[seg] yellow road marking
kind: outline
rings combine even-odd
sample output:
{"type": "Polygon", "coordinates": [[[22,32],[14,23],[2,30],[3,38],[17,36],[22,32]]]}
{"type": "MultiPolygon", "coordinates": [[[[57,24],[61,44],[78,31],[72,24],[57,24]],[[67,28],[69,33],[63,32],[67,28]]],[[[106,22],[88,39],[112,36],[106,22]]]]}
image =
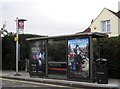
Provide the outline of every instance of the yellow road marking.
{"type": "Polygon", "coordinates": [[[11,83],[15,83],[17,82],[13,82],[11,83]]]}
{"type": "MultiPolygon", "coordinates": [[[[41,85],[46,86],[58,87],[63,88],[70,88],[73,89],[71,88],[78,89],[84,89],[82,88],[78,88],[67,86],[58,85],[52,84],[40,83],[28,81],[18,80],[10,79],[4,78],[0,78],[1,80],[12,81],[14,83],[18,82],[31,84],[41,85]]],[[[37,86],[32,86],[35,87],[39,87],[37,86]]]]}
{"type": "Polygon", "coordinates": [[[0,78],[0,79],[9,81],[16,82],[26,83],[31,84],[33,84],[40,85],[38,84],[42,85],[55,87],[70,87],[68,86],[63,86],[59,85],[49,84],[39,83],[27,81],[17,80],[8,79],[4,78],[0,78]]]}
{"type": "Polygon", "coordinates": [[[35,87],[39,87],[37,86],[32,86],[35,87]]]}

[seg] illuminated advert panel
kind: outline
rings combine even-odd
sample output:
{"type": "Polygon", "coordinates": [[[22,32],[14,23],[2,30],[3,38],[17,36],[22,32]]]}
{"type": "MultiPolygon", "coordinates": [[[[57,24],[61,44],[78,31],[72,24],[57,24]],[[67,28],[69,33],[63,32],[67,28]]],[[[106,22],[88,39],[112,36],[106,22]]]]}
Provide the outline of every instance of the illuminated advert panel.
{"type": "Polygon", "coordinates": [[[40,73],[44,74],[45,72],[45,41],[33,41],[35,42],[31,42],[31,48],[30,52],[31,50],[30,58],[31,56],[30,60],[30,64],[31,70],[29,70],[33,73],[40,73]]]}
{"type": "Polygon", "coordinates": [[[68,65],[67,68],[68,77],[74,77],[79,78],[77,77],[84,78],[89,78],[90,68],[89,69],[90,63],[89,48],[89,38],[74,38],[76,39],[72,39],[68,40],[68,50],[67,65],[68,65]]]}

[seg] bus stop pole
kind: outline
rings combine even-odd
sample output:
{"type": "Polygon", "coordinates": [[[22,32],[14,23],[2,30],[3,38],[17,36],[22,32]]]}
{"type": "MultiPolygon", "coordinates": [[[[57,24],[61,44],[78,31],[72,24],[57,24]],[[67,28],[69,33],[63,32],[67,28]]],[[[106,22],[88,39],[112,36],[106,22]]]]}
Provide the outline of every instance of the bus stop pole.
{"type": "Polygon", "coordinates": [[[18,16],[16,19],[16,74],[13,76],[20,76],[20,74],[18,72],[18,16]]]}

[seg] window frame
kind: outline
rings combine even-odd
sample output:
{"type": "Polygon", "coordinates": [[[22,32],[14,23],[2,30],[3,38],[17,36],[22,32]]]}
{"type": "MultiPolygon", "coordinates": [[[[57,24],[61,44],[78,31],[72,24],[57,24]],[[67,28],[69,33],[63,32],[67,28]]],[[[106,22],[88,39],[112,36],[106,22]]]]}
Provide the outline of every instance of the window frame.
{"type": "Polygon", "coordinates": [[[105,20],[101,21],[101,31],[104,33],[110,33],[111,31],[111,27],[110,20],[105,20]]]}

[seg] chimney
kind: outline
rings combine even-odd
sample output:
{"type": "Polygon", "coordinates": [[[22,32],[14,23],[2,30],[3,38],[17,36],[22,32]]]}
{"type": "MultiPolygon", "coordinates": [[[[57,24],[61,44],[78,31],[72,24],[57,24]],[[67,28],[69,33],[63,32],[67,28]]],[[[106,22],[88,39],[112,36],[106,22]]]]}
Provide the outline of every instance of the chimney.
{"type": "Polygon", "coordinates": [[[91,24],[92,24],[94,20],[92,18],[91,24]]]}

